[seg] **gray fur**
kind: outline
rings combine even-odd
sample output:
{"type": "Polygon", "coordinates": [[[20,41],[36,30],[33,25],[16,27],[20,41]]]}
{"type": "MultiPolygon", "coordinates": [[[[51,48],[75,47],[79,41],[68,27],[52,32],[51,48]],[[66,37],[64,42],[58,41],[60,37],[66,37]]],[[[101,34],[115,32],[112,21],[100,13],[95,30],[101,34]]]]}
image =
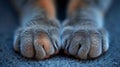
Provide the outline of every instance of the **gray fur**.
{"type": "MultiPolygon", "coordinates": [[[[102,11],[105,10],[107,10],[109,4],[108,3],[110,2],[107,2],[103,3],[103,0],[97,0],[98,2],[98,4],[92,3],[94,4],[90,3],[92,4],[89,3],[87,7],[79,8],[74,12],[73,12],[71,16],[70,14],[66,20],[65,20],[63,24],[62,35],[62,47],[66,52],[67,50],[67,53],[76,57],[80,59],[84,59],[95,58],[99,56],[103,53],[107,51],[109,47],[109,42],[108,35],[106,31],[103,26],[104,20],[104,12],[102,15],[102,11]],[[105,5],[106,4],[108,5],[105,5]]],[[[86,1],[92,2],[94,0],[88,0],[86,1]]],[[[106,0],[109,1],[111,0],[106,0]]],[[[89,2],[85,2],[87,3],[89,2]]]]}
{"type": "Polygon", "coordinates": [[[49,19],[46,14],[44,10],[41,8],[36,7],[38,6],[34,6],[34,5],[29,3],[28,5],[27,3],[27,6],[22,7],[22,9],[20,17],[21,22],[21,26],[16,32],[14,40],[14,49],[19,52],[25,57],[30,58],[43,59],[48,56],[52,55],[56,52],[58,52],[61,47],[60,44],[60,30],[59,32],[60,28],[60,25],[58,20],[56,19],[49,19]],[[38,43],[40,42],[36,40],[40,40],[42,39],[37,37],[42,34],[45,34],[47,39],[51,42],[48,45],[51,47],[47,50],[49,51],[45,50],[45,48],[44,44],[38,43]]]}
{"type": "Polygon", "coordinates": [[[15,51],[16,51],[20,52],[22,55],[28,58],[44,59],[47,56],[53,55],[55,52],[59,51],[61,47],[69,54],[77,57],[81,59],[95,58],[99,56],[103,53],[107,51],[109,47],[109,44],[108,35],[104,29],[103,25],[104,21],[104,12],[103,15],[102,16],[102,11],[105,12],[107,10],[109,3],[110,0],[105,0],[108,2],[102,3],[105,1],[101,0],[96,0],[96,3],[95,0],[84,0],[87,4],[88,2],[88,7],[80,8],[79,8],[70,16],[68,16],[62,25],[61,27],[61,25],[57,19],[49,19],[46,14],[44,10],[41,8],[33,5],[32,2],[36,1],[38,0],[28,0],[26,4],[25,2],[25,5],[21,6],[24,2],[22,2],[26,0],[24,0],[20,2],[21,3],[15,6],[19,7],[17,8],[22,10],[21,13],[21,26],[16,32],[14,39],[14,46],[13,44],[15,51]],[[40,40],[40,38],[38,38],[40,34],[45,34],[50,43],[49,42],[50,47],[48,51],[44,50],[46,49],[41,45],[45,45],[40,43],[36,40],[40,40]],[[62,37],[62,40],[59,38],[62,37]],[[61,44],[62,42],[62,46],[61,44]]]}

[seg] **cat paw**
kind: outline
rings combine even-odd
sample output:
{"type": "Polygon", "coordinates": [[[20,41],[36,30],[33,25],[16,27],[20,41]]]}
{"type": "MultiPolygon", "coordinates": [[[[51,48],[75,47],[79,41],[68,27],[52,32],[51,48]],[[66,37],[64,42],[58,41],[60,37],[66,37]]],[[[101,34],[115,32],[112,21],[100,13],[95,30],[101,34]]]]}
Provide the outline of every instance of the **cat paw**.
{"type": "Polygon", "coordinates": [[[38,26],[30,26],[32,27],[20,28],[18,29],[15,34],[14,39],[14,44],[13,46],[14,50],[20,53],[21,53],[22,56],[29,58],[34,58],[39,60],[41,59],[45,59],[50,57],[50,56],[58,53],[60,48],[59,38],[59,34],[56,29],[52,28],[54,29],[50,29],[50,26],[48,30],[44,30],[44,29],[42,26],[41,28],[38,26]]]}
{"type": "Polygon", "coordinates": [[[63,32],[62,38],[63,44],[62,48],[63,48],[65,53],[69,55],[71,55],[77,58],[82,59],[86,59],[95,58],[99,56],[108,50],[109,47],[108,36],[107,32],[103,29],[101,30],[94,30],[96,29],[92,30],[79,30],[74,32],[71,30],[67,30],[67,28],[65,32],[63,32]]]}

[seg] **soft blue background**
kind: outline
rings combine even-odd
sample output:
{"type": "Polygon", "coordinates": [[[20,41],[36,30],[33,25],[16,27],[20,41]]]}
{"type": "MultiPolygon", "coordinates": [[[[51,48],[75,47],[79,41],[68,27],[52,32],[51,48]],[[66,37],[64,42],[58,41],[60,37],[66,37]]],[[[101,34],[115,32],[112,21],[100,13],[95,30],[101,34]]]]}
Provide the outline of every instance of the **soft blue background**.
{"type": "MultiPolygon", "coordinates": [[[[84,67],[82,66],[87,67],[119,67],[120,65],[120,0],[114,0],[113,4],[110,9],[107,13],[106,17],[105,18],[105,26],[110,33],[110,47],[108,52],[100,57],[94,60],[78,60],[71,57],[66,56],[61,54],[46,60],[41,61],[29,60],[24,58],[20,55],[14,52],[12,47],[14,31],[17,27],[19,25],[19,21],[15,11],[11,8],[10,3],[7,2],[7,0],[0,0],[0,67],[49,67],[47,66],[52,67],[84,67]]],[[[63,13],[64,15],[65,13],[64,9],[62,8],[60,7],[59,6],[58,11],[63,14],[57,14],[59,15],[59,19],[64,19],[63,13]],[[63,9],[64,10],[60,10],[62,9],[63,9]]]]}

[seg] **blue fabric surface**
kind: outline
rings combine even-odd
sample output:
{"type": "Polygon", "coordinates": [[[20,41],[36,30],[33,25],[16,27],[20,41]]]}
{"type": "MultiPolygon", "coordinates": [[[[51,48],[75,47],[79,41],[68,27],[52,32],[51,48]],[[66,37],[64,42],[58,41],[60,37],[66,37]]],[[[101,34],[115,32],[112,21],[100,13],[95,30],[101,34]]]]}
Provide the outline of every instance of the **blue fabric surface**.
{"type": "Polygon", "coordinates": [[[82,60],[74,59],[73,57],[69,57],[65,55],[59,54],[61,55],[57,55],[51,58],[46,60],[38,61],[27,59],[16,53],[14,51],[12,47],[13,43],[13,39],[14,31],[17,27],[19,25],[18,23],[19,21],[16,15],[14,14],[16,14],[11,7],[10,4],[5,2],[5,0],[0,0],[0,67],[84,67],[82,66],[87,67],[119,67],[120,65],[120,0],[113,0],[115,1],[108,12],[107,13],[105,19],[105,26],[109,32],[110,34],[110,47],[107,53],[106,53],[100,57],[94,60],[82,60]]]}

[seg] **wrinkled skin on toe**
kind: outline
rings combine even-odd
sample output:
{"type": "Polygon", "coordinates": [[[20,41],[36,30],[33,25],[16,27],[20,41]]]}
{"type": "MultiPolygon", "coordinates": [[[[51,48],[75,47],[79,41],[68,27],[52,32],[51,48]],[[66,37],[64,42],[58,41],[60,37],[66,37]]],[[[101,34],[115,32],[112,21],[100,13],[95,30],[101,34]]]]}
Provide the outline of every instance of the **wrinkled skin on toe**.
{"type": "Polygon", "coordinates": [[[59,28],[59,25],[55,24],[59,22],[58,21],[54,21],[56,20],[48,22],[50,23],[50,22],[52,23],[47,25],[49,26],[43,25],[45,26],[39,25],[33,25],[29,27],[22,27],[18,29],[17,30],[15,34],[14,40],[14,44],[13,46],[15,51],[19,52],[19,54],[20,52],[22,56],[29,58],[35,58],[39,60],[40,59],[44,59],[50,57],[52,55],[57,54],[60,48],[60,44],[59,39],[60,41],[59,34],[59,30],[58,32],[59,28]]]}
{"type": "MultiPolygon", "coordinates": [[[[108,35],[105,29],[96,29],[98,28],[94,29],[96,28],[86,29],[85,27],[85,30],[83,26],[83,28],[81,27],[82,28],[77,27],[77,25],[80,26],[79,24],[73,25],[68,25],[70,21],[66,21],[66,23],[65,21],[66,25],[64,25],[62,37],[62,48],[63,48],[65,53],[69,55],[71,55],[77,58],[82,59],[88,59],[95,58],[99,56],[108,50],[109,46],[108,41],[108,35]]],[[[89,28],[89,25],[88,26],[89,28]]]]}

